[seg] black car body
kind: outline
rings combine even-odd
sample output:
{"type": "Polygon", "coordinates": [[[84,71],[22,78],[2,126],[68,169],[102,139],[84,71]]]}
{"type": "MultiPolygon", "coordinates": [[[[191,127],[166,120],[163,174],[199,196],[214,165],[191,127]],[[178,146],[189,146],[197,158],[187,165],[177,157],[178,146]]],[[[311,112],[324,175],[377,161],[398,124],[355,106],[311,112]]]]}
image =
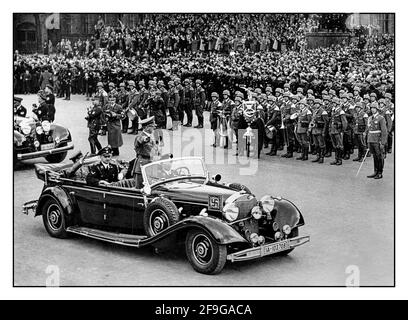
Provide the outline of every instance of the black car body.
{"type": "Polygon", "coordinates": [[[287,254],[295,247],[310,241],[308,236],[299,237],[298,229],[304,224],[303,216],[295,205],[288,200],[279,197],[267,196],[257,199],[247,187],[236,183],[228,184],[220,183],[220,176],[211,179],[202,158],[192,157],[157,161],[142,167],[144,189],[135,189],[133,178],[109,185],[96,187],[87,185],[84,179],[88,166],[93,160],[87,160],[79,177],[67,179],[60,173],[69,166],[62,166],[42,164],[36,165],[36,175],[46,183],[38,200],[24,204],[24,214],[30,209],[34,210],[36,216],[42,215],[46,229],[51,236],[65,238],[71,233],[128,246],[139,247],[149,245],[164,247],[173,244],[177,240],[184,241],[188,259],[196,271],[207,274],[214,274],[221,271],[227,260],[232,262],[253,259],[273,254],[287,254]]]}
{"type": "Polygon", "coordinates": [[[41,157],[45,157],[48,162],[53,163],[58,163],[64,160],[68,151],[74,148],[69,130],[61,125],[47,121],[40,122],[33,118],[24,118],[16,116],[14,118],[14,133],[13,142],[14,164],[18,161],[41,157]]]}

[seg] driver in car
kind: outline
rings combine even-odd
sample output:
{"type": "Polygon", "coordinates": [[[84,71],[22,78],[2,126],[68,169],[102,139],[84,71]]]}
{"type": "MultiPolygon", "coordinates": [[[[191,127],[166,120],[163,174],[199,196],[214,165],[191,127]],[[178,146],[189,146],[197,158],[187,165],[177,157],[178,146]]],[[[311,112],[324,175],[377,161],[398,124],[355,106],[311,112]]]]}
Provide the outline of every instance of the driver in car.
{"type": "MultiPolygon", "coordinates": [[[[157,179],[164,181],[165,180],[176,177],[178,176],[176,172],[177,171],[171,170],[173,162],[171,161],[167,161],[162,163],[161,164],[158,168],[158,171],[156,175],[157,179]]],[[[167,154],[163,156],[162,155],[161,160],[172,159],[173,157],[173,155],[171,154],[167,154]]]]}
{"type": "Polygon", "coordinates": [[[113,152],[112,148],[108,144],[108,146],[101,149],[98,153],[100,157],[100,162],[95,164],[89,168],[89,172],[86,178],[87,184],[93,186],[109,186],[112,182],[116,182],[123,179],[124,174],[120,171],[120,167],[115,162],[111,161],[113,152]]]}

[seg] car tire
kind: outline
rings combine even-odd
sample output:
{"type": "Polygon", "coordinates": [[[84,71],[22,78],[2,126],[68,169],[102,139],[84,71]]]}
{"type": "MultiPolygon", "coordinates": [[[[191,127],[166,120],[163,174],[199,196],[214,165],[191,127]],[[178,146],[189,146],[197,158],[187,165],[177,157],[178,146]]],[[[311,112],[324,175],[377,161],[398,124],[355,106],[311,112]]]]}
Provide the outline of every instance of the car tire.
{"type": "Polygon", "coordinates": [[[179,221],[180,217],[179,212],[176,206],[173,202],[166,198],[157,198],[152,202],[148,205],[145,211],[143,219],[144,230],[148,236],[154,236],[165,229],[179,221]]]}
{"type": "Polygon", "coordinates": [[[226,245],[217,244],[207,232],[202,230],[190,230],[187,234],[185,243],[186,247],[186,254],[189,261],[192,266],[197,272],[210,275],[214,275],[220,273],[224,267],[226,262],[227,252],[226,245]]]}
{"type": "Polygon", "coordinates": [[[242,184],[238,183],[230,183],[229,186],[232,189],[238,191],[244,190],[246,193],[251,194],[252,194],[252,193],[249,188],[242,184]]]}
{"type": "Polygon", "coordinates": [[[44,225],[49,235],[56,238],[67,238],[68,234],[66,230],[67,224],[67,219],[65,211],[57,200],[52,197],[47,198],[42,206],[41,211],[44,225]]]}
{"type": "MultiPolygon", "coordinates": [[[[65,159],[67,155],[67,151],[59,153],[53,154],[52,154],[45,156],[45,159],[50,163],[59,163],[63,161],[65,159]]],[[[67,146],[67,143],[64,143],[59,146],[59,147],[63,147],[67,146]]]]}
{"type": "MultiPolygon", "coordinates": [[[[291,232],[288,236],[287,239],[289,239],[293,238],[298,237],[299,233],[297,226],[296,228],[293,228],[291,232]]],[[[285,256],[292,252],[295,249],[293,248],[291,249],[280,252],[275,255],[279,256],[285,256]]]]}

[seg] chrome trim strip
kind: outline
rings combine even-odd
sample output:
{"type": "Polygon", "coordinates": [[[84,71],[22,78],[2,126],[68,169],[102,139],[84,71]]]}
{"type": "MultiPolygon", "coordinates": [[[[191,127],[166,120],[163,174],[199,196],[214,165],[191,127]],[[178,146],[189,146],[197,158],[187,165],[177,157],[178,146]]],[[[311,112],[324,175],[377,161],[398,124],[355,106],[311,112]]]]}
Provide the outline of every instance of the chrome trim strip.
{"type": "Polygon", "coordinates": [[[73,143],[69,143],[67,146],[63,147],[56,148],[48,150],[32,152],[30,153],[21,153],[17,154],[17,159],[20,160],[24,160],[33,158],[38,157],[46,156],[47,155],[54,154],[70,150],[74,148],[74,147],[73,143]]]}

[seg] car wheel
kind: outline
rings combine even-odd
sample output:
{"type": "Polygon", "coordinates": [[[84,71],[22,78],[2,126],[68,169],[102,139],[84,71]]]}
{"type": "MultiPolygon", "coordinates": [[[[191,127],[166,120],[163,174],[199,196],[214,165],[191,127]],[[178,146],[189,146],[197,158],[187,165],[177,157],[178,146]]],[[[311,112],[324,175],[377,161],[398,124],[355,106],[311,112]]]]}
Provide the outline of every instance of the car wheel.
{"type": "Polygon", "coordinates": [[[205,274],[212,274],[212,275],[220,273],[226,263],[227,251],[226,245],[221,245],[217,244],[207,232],[200,230],[190,230],[187,235],[186,240],[186,252],[189,262],[196,271],[205,274]]]}
{"type": "MultiPolygon", "coordinates": [[[[53,154],[52,154],[45,156],[45,159],[50,163],[59,163],[63,161],[66,157],[67,155],[67,151],[59,153],[53,154]]],[[[68,144],[66,143],[64,143],[59,146],[60,147],[64,147],[68,144]]]]}
{"type": "Polygon", "coordinates": [[[52,198],[48,198],[45,202],[42,207],[42,212],[43,222],[46,229],[50,236],[58,238],[67,238],[69,234],[65,231],[67,226],[66,221],[65,211],[64,210],[58,201],[52,198]]]}
{"type": "MultiPolygon", "coordinates": [[[[299,233],[297,226],[296,228],[292,229],[291,233],[288,235],[287,239],[289,239],[293,238],[298,237],[299,233]]],[[[275,255],[281,256],[285,256],[287,255],[295,249],[293,248],[288,250],[286,250],[278,253],[275,255]]]]}
{"type": "Polygon", "coordinates": [[[252,194],[249,188],[242,184],[238,183],[230,183],[229,186],[232,189],[239,191],[244,190],[246,193],[251,194],[252,194]]]}
{"type": "Polygon", "coordinates": [[[145,231],[148,236],[153,236],[168,228],[170,226],[179,221],[179,212],[177,208],[173,202],[168,199],[164,198],[158,198],[149,204],[145,210],[143,222],[145,231]]]}

